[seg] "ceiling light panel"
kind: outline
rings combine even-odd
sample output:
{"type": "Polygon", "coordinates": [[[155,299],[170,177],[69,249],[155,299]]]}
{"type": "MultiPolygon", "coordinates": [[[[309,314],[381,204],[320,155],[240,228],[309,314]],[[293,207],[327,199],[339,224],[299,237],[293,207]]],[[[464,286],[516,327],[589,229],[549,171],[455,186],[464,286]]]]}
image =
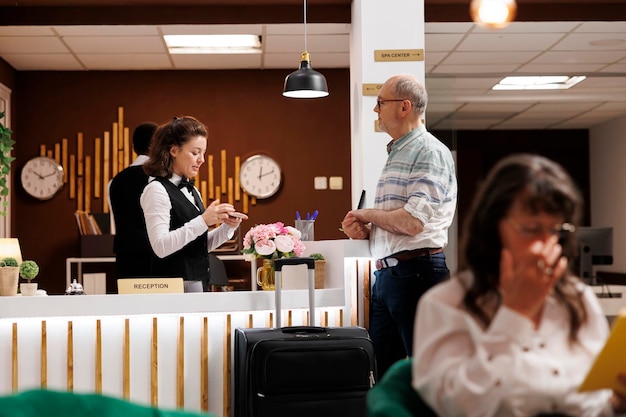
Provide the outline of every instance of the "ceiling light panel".
{"type": "Polygon", "coordinates": [[[248,54],[261,53],[261,37],[257,35],[247,34],[236,34],[232,35],[220,34],[214,35],[164,35],[164,39],[171,54],[248,54]]]}

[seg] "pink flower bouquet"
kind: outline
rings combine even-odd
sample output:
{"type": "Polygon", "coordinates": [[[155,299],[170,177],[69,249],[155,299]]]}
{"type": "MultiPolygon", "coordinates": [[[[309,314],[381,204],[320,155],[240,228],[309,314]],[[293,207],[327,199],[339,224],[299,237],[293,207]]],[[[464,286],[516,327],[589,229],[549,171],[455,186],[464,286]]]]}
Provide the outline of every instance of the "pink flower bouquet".
{"type": "Polygon", "coordinates": [[[303,254],[305,247],[301,240],[301,234],[295,227],[287,226],[280,222],[270,224],[261,224],[253,227],[244,235],[242,252],[249,261],[255,258],[264,258],[268,259],[281,258],[297,257],[303,254]]]}

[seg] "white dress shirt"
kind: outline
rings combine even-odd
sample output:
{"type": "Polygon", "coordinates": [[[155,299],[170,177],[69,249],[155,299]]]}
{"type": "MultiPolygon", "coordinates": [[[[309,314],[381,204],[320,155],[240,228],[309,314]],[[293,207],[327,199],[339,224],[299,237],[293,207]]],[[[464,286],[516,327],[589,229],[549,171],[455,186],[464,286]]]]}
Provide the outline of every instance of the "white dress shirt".
{"type": "Polygon", "coordinates": [[[563,307],[552,297],[548,298],[543,309],[540,325],[536,330],[529,319],[504,306],[497,309],[489,326],[485,328],[463,306],[464,287],[473,279],[469,273],[462,273],[460,277],[451,279],[431,289],[420,299],[415,327],[413,367],[413,386],[440,417],[456,416],[471,417],[501,417],[534,416],[542,412],[550,413],[557,412],[576,417],[612,416],[613,412],[609,402],[611,390],[578,393],[577,389],[608,336],[608,323],[592,290],[580,283],[582,298],[589,317],[578,333],[579,343],[571,346],[568,338],[569,328],[568,317],[563,307]]]}
{"type": "MultiPolygon", "coordinates": [[[[159,258],[163,258],[176,252],[207,231],[208,227],[198,211],[198,216],[186,223],[178,229],[170,231],[170,211],[172,207],[168,193],[163,185],[151,177],[140,198],[141,206],[144,212],[149,240],[154,252],[159,258]]],[[[223,222],[219,227],[213,229],[207,234],[208,252],[216,248],[232,237],[236,229],[223,222]]],[[[180,191],[195,205],[194,197],[188,189],[184,188],[180,191]]],[[[175,174],[169,180],[178,187],[182,178],[175,174]]]]}

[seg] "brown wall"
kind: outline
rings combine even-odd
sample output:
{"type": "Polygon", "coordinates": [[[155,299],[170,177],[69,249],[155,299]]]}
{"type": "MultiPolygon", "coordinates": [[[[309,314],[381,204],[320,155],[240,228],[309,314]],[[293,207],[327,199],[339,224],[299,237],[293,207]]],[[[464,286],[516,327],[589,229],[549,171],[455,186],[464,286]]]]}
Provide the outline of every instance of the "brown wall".
{"type": "MultiPolygon", "coordinates": [[[[30,197],[22,190],[18,179],[21,169],[27,160],[39,154],[40,145],[52,147],[64,138],[69,139],[69,153],[76,153],[76,134],[83,131],[86,154],[93,154],[93,140],[103,135],[117,119],[118,106],[124,106],[124,124],[131,128],[144,121],[151,120],[161,124],[178,115],[194,115],[209,127],[209,153],[216,156],[215,168],[219,171],[219,150],[226,149],[229,158],[239,155],[244,158],[258,152],[268,153],[280,163],[284,171],[284,185],[277,195],[267,200],[261,200],[249,210],[250,219],[244,223],[243,231],[258,223],[281,221],[292,225],[296,209],[302,212],[320,210],[315,231],[316,240],[343,238],[338,228],[344,215],[350,208],[350,158],[349,71],[343,70],[323,70],[329,85],[330,97],[316,100],[297,100],[284,98],[281,94],[284,77],[290,72],[282,70],[248,71],[160,71],[138,72],[18,72],[14,105],[19,116],[14,127],[16,143],[14,166],[13,235],[19,238],[24,258],[37,260],[41,267],[40,285],[51,293],[62,293],[65,288],[65,258],[79,255],[79,236],[74,216],[78,201],[69,198],[68,184],[51,200],[42,202],[30,197]],[[341,191],[313,191],[313,176],[343,176],[345,189],[341,191]]],[[[93,200],[91,212],[102,211],[102,198],[93,200]]],[[[233,163],[229,163],[228,177],[234,175],[233,163]]]]}
{"type": "Polygon", "coordinates": [[[587,202],[586,206],[584,224],[590,222],[589,207],[589,137],[588,130],[528,130],[506,131],[491,130],[493,131],[475,131],[433,132],[441,139],[450,146],[457,150],[457,169],[459,188],[458,208],[457,210],[459,226],[463,224],[477,188],[484,179],[487,173],[499,159],[507,155],[520,152],[541,154],[558,162],[566,169],[575,181],[587,202]]]}

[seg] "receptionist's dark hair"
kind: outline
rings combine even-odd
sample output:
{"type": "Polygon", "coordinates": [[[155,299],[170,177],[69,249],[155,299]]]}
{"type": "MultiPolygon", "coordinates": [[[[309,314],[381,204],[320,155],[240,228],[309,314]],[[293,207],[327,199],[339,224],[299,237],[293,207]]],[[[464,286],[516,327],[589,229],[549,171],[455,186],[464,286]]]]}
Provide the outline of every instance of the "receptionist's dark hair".
{"type": "Polygon", "coordinates": [[[176,117],[170,122],[162,125],[157,128],[152,141],[149,152],[149,159],[144,165],[144,170],[148,176],[158,177],[171,178],[173,174],[173,160],[170,153],[170,149],[175,146],[181,146],[192,138],[199,136],[208,137],[208,131],[205,125],[193,117],[189,116],[184,116],[180,117],[176,117]]]}

